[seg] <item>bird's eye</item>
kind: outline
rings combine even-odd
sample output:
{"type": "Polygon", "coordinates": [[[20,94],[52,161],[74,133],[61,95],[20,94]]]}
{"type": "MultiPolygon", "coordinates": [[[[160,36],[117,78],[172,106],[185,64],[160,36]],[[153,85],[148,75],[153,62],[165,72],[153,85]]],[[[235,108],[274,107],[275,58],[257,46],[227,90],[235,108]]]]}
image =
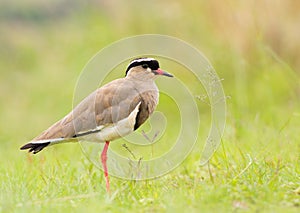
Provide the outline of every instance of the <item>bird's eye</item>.
{"type": "Polygon", "coordinates": [[[142,66],[145,70],[146,68],[147,70],[148,66],[147,64],[143,64],[142,66]]]}

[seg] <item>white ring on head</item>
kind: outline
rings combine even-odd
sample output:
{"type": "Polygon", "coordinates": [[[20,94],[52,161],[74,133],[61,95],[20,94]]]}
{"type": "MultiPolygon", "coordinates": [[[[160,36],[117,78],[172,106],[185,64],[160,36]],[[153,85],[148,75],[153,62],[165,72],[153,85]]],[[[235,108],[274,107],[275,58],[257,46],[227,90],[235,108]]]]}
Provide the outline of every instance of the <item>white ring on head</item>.
{"type": "Polygon", "coordinates": [[[137,62],[141,62],[146,61],[144,62],[149,61],[156,61],[156,59],[152,58],[139,58],[141,59],[136,59],[132,61],[131,61],[129,65],[131,65],[133,63],[137,62]]]}

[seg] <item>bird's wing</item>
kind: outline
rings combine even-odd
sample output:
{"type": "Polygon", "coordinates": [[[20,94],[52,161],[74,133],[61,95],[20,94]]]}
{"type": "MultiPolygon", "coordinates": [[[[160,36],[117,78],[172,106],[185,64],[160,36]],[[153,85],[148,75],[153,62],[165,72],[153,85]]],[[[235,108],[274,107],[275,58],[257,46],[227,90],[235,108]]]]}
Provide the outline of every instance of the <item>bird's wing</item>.
{"type": "Polygon", "coordinates": [[[110,125],[119,121],[129,116],[129,115],[142,100],[140,92],[134,88],[133,82],[127,81],[124,79],[118,79],[111,82],[96,90],[76,106],[72,112],[43,132],[37,137],[32,140],[35,141],[59,138],[63,138],[65,140],[71,140],[75,138],[79,135],[92,133],[102,126],[110,125]]]}

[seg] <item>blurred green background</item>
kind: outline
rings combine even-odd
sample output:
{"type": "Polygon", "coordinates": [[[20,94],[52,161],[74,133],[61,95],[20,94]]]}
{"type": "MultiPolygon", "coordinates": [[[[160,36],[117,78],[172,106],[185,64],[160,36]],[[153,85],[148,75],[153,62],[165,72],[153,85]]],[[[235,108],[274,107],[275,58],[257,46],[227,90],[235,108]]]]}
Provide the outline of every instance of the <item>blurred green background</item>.
{"type": "MultiPolygon", "coordinates": [[[[295,211],[299,210],[300,178],[299,174],[300,154],[300,138],[299,134],[300,120],[300,26],[300,2],[291,0],[236,1],[232,0],[190,1],[95,1],[63,0],[45,1],[29,0],[25,2],[2,0],[0,6],[0,155],[1,188],[0,212],[26,210],[48,211],[63,208],[67,210],[85,209],[85,202],[90,202],[89,209],[117,211],[124,208],[125,210],[152,211],[168,210],[172,208],[195,211],[200,208],[208,211],[219,205],[225,205],[224,210],[232,211],[236,209],[271,211],[277,208],[295,211]],[[90,58],[102,48],[122,38],[137,35],[150,33],[169,35],[186,41],[204,53],[216,70],[222,81],[227,98],[227,123],[222,146],[211,161],[212,171],[198,165],[199,153],[195,152],[185,163],[184,167],[165,179],[151,182],[153,190],[149,190],[150,185],[131,185],[115,196],[115,200],[108,202],[103,198],[104,184],[101,173],[93,169],[94,179],[89,179],[90,164],[84,160],[79,146],[64,145],[49,149],[45,153],[32,157],[18,150],[20,146],[34,137],[54,122],[61,118],[72,109],[72,98],[77,79],[81,71],[90,58]],[[96,185],[87,189],[80,188],[81,182],[68,182],[69,177],[76,178],[82,174],[96,185]],[[96,193],[102,190],[101,194],[91,195],[93,200],[83,197],[72,199],[74,194],[96,193]],[[54,184],[42,175],[56,180],[62,174],[58,171],[66,172],[65,177],[54,184]],[[163,186],[173,183],[177,186],[168,193],[162,190],[163,186]],[[203,179],[207,188],[195,184],[195,178],[203,179]],[[254,161],[253,166],[248,170],[248,153],[254,161]],[[46,190],[42,187],[44,183],[55,185],[46,190]],[[31,200],[38,200],[37,203],[22,205],[31,200]],[[191,180],[181,176],[183,171],[191,180]],[[57,205],[56,197],[63,197],[57,205]],[[78,191],[69,189],[78,187],[78,191]],[[140,193],[134,192],[139,187],[140,193]],[[175,197],[172,190],[177,190],[175,197]]],[[[127,183],[114,179],[116,189],[127,183]]]]}

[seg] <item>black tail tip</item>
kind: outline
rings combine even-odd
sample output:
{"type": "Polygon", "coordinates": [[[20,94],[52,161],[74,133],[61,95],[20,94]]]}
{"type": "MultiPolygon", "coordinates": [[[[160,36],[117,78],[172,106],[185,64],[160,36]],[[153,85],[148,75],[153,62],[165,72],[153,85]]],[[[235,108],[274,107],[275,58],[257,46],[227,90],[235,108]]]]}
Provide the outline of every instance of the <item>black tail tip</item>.
{"type": "Polygon", "coordinates": [[[44,143],[28,143],[21,147],[20,146],[20,150],[24,150],[29,149],[29,152],[33,152],[31,153],[35,154],[39,152],[43,149],[50,144],[50,142],[46,142],[44,143]]]}

